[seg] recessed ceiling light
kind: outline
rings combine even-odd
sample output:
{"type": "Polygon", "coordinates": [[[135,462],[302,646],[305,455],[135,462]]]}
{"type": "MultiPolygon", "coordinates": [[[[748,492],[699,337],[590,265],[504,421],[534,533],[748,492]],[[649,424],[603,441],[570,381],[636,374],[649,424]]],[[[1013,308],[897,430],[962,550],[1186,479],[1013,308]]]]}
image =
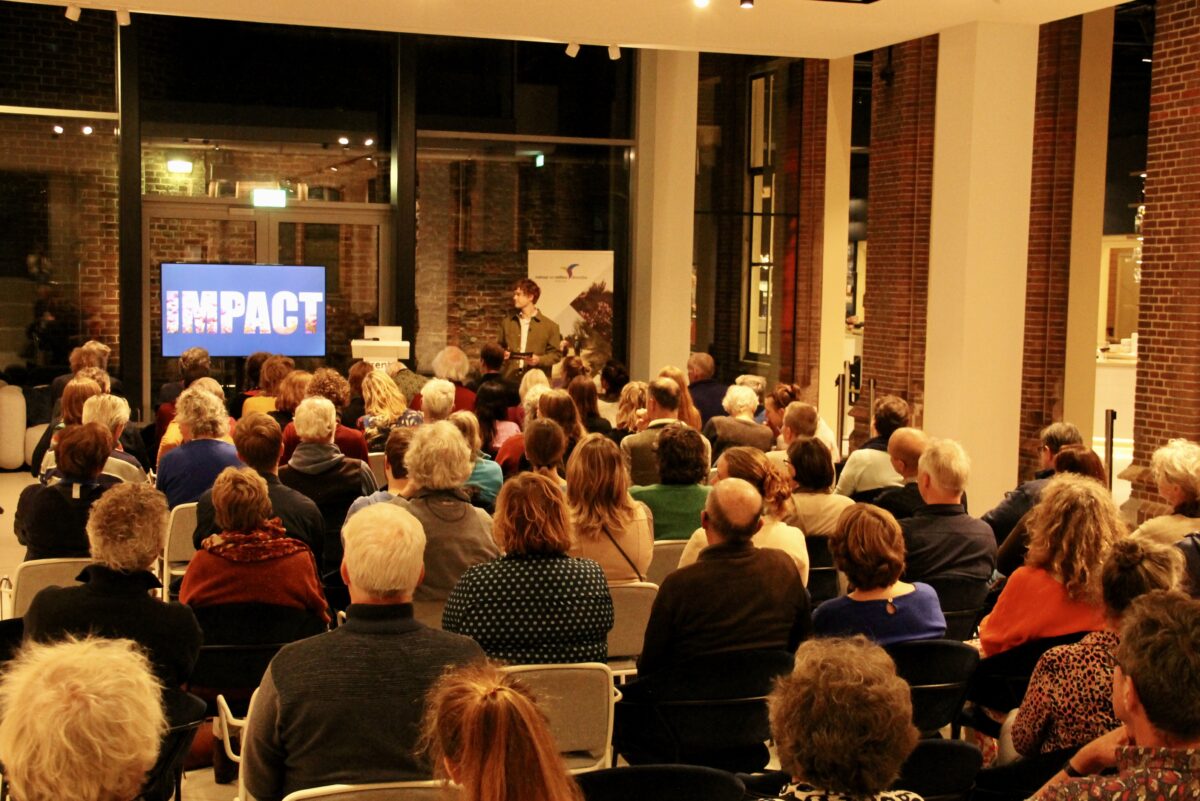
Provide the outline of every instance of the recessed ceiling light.
{"type": "Polygon", "coordinates": [[[91,125],[86,125],[81,128],[83,135],[90,135],[93,133],[93,129],[91,125]]]}
{"type": "Polygon", "coordinates": [[[54,125],[52,130],[55,135],[60,135],[64,133],[64,128],[60,125],[54,125]]]}
{"type": "Polygon", "coordinates": [[[345,146],[349,145],[350,141],[348,137],[342,136],[337,139],[339,144],[345,146]]]}
{"type": "Polygon", "coordinates": [[[374,145],[374,139],[372,138],[369,138],[365,139],[363,145],[369,147],[374,145]]]}
{"type": "Polygon", "coordinates": [[[709,6],[710,0],[693,0],[695,7],[700,8],[705,8],[709,6]]]}

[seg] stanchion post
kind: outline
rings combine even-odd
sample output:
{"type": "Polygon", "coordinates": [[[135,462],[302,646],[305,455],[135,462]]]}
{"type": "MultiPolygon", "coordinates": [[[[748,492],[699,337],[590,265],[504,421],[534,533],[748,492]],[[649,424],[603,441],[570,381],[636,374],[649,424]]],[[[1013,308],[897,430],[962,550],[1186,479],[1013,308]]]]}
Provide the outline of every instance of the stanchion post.
{"type": "Polygon", "coordinates": [[[1114,449],[1114,437],[1115,421],[1117,417],[1117,412],[1112,409],[1105,409],[1105,435],[1104,456],[1108,487],[1111,493],[1113,482],[1114,459],[1113,455],[1114,449]]]}

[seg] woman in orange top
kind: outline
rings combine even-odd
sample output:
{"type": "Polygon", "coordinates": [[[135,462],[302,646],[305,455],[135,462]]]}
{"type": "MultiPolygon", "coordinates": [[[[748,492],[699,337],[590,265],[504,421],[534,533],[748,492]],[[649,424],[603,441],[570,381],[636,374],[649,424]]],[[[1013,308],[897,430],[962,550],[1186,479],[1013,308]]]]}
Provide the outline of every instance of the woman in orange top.
{"type": "Polygon", "coordinates": [[[1108,490],[1093,478],[1065,473],[1055,476],[1042,493],[1041,500],[1031,513],[1029,550],[1025,564],[1010,575],[993,611],[980,623],[980,638],[983,654],[990,657],[1027,642],[1081,632],[1102,630],[1105,625],[1104,609],[1099,594],[1099,570],[1113,543],[1128,533],[1108,490]]]}

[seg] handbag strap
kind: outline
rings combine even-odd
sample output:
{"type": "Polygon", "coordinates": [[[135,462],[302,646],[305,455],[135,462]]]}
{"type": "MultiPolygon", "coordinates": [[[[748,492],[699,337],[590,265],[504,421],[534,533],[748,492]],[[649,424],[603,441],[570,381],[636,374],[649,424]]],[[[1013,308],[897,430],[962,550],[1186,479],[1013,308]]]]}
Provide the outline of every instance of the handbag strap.
{"type": "Polygon", "coordinates": [[[627,554],[612,535],[607,529],[603,529],[605,534],[627,563],[632,568],[636,575],[639,582],[643,582],[645,580],[643,575],[631,558],[627,554]]]}

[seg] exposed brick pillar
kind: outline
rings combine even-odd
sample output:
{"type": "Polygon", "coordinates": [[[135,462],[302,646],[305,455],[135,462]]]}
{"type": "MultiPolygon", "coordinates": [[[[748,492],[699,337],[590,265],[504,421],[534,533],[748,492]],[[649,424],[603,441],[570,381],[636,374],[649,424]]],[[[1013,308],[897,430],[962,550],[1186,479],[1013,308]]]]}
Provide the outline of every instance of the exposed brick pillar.
{"type": "Polygon", "coordinates": [[[865,382],[874,377],[878,394],[896,394],[909,401],[919,422],[923,405],[926,320],[938,40],[935,35],[874,52],[872,99],[872,124],[870,149],[867,276],[864,297],[863,392],[853,411],[856,421],[853,443],[857,445],[868,437],[870,415],[865,382]]]}
{"type": "Polygon", "coordinates": [[[1020,470],[1022,478],[1029,478],[1037,468],[1040,429],[1051,422],[1062,419],[1071,246],[1073,197],[1082,17],[1075,17],[1040,26],[1025,316],[1020,428],[1020,470]]]}
{"type": "Polygon", "coordinates": [[[1200,64],[1195,55],[1200,49],[1200,8],[1194,0],[1158,0],[1151,89],[1139,326],[1139,358],[1137,374],[1134,429],[1135,450],[1132,467],[1121,475],[1133,482],[1131,498],[1124,511],[1139,520],[1168,511],[1158,496],[1148,467],[1153,451],[1175,436],[1200,441],[1200,318],[1196,311],[1196,299],[1200,294],[1200,205],[1195,202],[1200,193],[1200,128],[1194,124],[1200,116],[1200,64]]]}

